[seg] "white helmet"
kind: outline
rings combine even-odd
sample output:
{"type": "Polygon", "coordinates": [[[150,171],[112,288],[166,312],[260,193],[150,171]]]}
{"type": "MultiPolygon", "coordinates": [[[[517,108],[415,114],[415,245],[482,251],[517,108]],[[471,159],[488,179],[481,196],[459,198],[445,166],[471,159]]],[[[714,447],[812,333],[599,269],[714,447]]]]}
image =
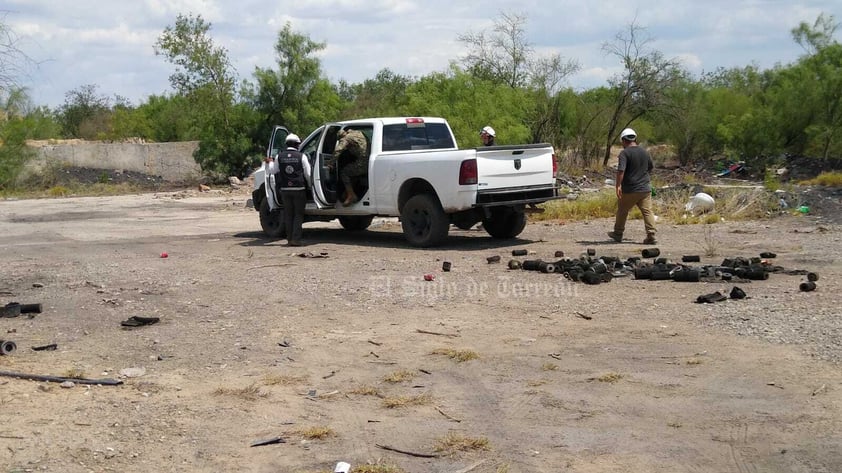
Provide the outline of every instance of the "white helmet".
{"type": "Polygon", "coordinates": [[[486,126],[481,130],[480,134],[486,133],[487,134],[493,137],[497,136],[496,135],[495,131],[492,127],[488,126],[486,126]]]}
{"type": "Polygon", "coordinates": [[[634,141],[636,138],[636,133],[633,129],[629,128],[625,128],[621,133],[619,138],[624,139],[628,141],[634,141]]]}
{"type": "Polygon", "coordinates": [[[299,144],[301,143],[299,136],[293,133],[289,133],[291,134],[288,134],[285,140],[285,143],[288,144],[292,143],[299,144]]]}

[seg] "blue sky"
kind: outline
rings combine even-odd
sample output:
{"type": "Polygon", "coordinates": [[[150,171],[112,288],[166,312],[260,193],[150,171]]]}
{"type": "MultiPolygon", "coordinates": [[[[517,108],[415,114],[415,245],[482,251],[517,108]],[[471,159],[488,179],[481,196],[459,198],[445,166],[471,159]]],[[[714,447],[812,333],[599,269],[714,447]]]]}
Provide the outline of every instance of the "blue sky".
{"type": "Polygon", "coordinates": [[[526,33],[537,54],[557,53],[578,61],[582,69],[568,80],[568,85],[580,90],[605,84],[608,77],[621,70],[616,59],[603,53],[602,44],[611,41],[633,21],[644,27],[651,40],[648,46],[680,60],[687,69],[696,74],[727,67],[755,64],[764,69],[796,60],[804,51],[792,41],[790,30],[802,21],[813,22],[822,11],[842,22],[842,2],[835,0],[796,1],[770,0],[695,1],[639,0],[616,1],[522,0],[515,2],[499,0],[273,0],[5,0],[0,8],[5,23],[18,36],[17,46],[36,62],[18,82],[27,87],[35,105],[60,106],[64,101],[66,92],[87,84],[97,84],[100,95],[122,95],[136,105],[151,95],[171,92],[168,78],[174,67],[154,54],[153,45],[166,26],[173,25],[178,14],[199,14],[213,26],[210,33],[217,45],[225,47],[240,79],[250,79],[255,66],[275,68],[274,46],[279,30],[289,21],[295,31],[328,45],[320,55],[325,75],[333,81],[361,82],[386,67],[402,75],[417,76],[447,69],[449,61],[462,57],[466,50],[457,40],[458,34],[488,30],[503,11],[527,16],[526,33]]]}

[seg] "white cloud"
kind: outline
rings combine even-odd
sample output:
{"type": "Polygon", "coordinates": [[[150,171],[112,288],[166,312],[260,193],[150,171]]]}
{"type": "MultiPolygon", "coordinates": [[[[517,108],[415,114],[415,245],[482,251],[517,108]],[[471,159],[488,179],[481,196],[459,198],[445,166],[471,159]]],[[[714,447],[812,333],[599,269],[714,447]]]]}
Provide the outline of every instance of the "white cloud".
{"type": "Polygon", "coordinates": [[[359,82],[387,67],[402,75],[418,76],[447,69],[449,62],[461,58],[465,47],[455,39],[460,33],[489,29],[502,12],[526,14],[528,38],[540,52],[557,52],[580,63],[583,69],[568,81],[576,89],[601,85],[620,69],[615,58],[606,55],[600,47],[635,20],[653,40],[648,46],[681,60],[690,71],[697,72],[757,63],[761,68],[792,61],[803,52],[791,39],[789,31],[801,21],[812,22],[822,11],[842,20],[842,4],[836,0],[710,0],[703,2],[684,0],[607,0],[593,3],[576,0],[431,0],[237,0],[154,0],[128,1],[76,0],[71,5],[53,0],[6,0],[6,22],[20,37],[26,53],[42,64],[26,83],[37,102],[56,107],[63,101],[64,93],[83,84],[98,84],[103,92],[125,95],[135,102],[169,91],[168,78],[174,68],[152,52],[154,42],[166,27],[174,24],[177,14],[200,15],[212,24],[211,35],[217,44],[226,47],[242,79],[250,77],[254,67],[275,67],[274,47],[279,30],[289,21],[294,31],[328,45],[320,54],[327,77],[359,82]]]}

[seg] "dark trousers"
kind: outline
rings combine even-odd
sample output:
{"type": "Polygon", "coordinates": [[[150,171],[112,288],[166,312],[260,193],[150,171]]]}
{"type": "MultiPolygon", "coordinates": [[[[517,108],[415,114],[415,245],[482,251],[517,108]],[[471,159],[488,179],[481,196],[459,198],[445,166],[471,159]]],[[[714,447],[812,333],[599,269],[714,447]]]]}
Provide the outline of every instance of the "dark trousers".
{"type": "Polygon", "coordinates": [[[306,200],[306,190],[291,190],[281,189],[281,195],[284,211],[283,210],[286,235],[289,243],[297,243],[301,242],[303,230],[302,229],[306,200]]]}

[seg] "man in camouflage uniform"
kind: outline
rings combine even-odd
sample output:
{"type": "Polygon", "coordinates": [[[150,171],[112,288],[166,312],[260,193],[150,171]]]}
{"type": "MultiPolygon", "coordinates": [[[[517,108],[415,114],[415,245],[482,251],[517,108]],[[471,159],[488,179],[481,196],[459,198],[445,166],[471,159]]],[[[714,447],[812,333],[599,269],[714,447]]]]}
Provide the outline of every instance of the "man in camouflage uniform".
{"type": "Polygon", "coordinates": [[[340,156],[344,153],[350,153],[350,161],[341,168],[339,172],[339,176],[345,187],[346,193],[346,197],[342,204],[344,206],[348,206],[359,200],[353,188],[352,181],[352,177],[364,176],[368,174],[369,154],[367,147],[367,141],[363,133],[359,130],[347,129],[343,129],[337,135],[338,141],[333,154],[333,160],[327,165],[331,168],[335,168],[340,156]]]}

